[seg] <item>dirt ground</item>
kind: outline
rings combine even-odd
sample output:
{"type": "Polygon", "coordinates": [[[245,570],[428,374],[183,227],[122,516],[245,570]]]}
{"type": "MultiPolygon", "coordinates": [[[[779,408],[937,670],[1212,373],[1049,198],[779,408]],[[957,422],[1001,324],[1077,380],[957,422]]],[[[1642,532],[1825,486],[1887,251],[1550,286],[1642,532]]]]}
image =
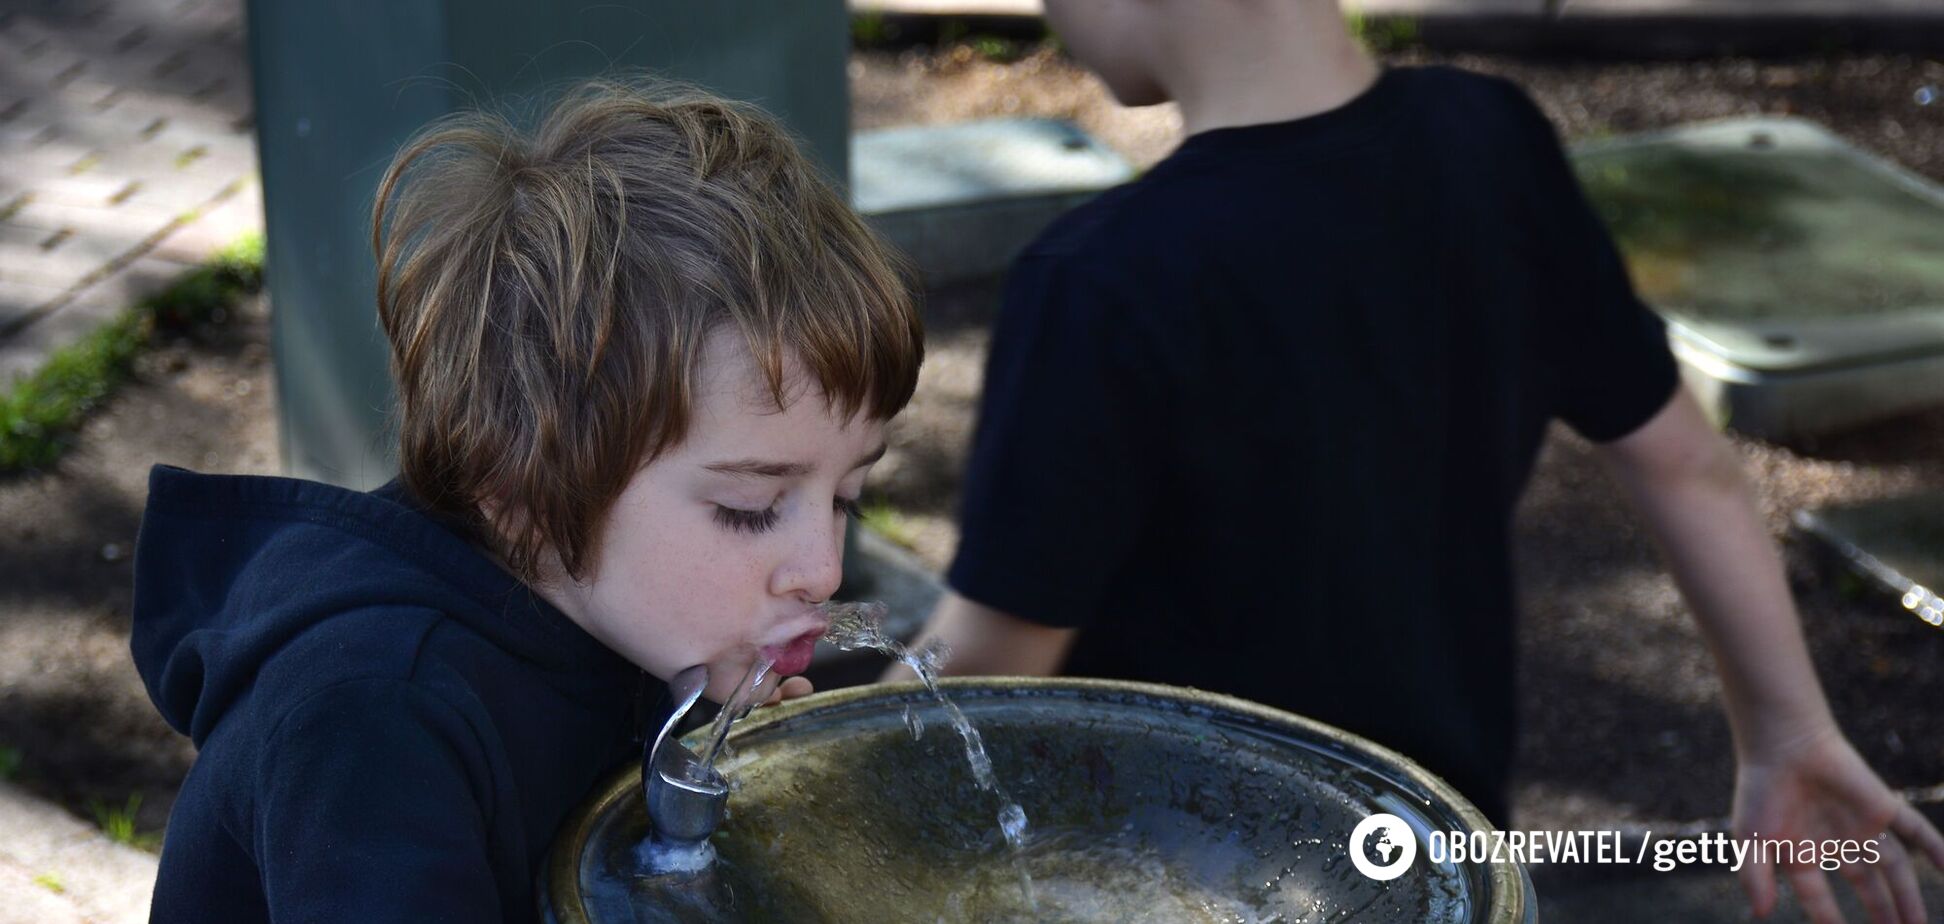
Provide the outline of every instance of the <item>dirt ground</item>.
{"type": "MultiPolygon", "coordinates": [[[[21,780],[86,815],[93,799],[117,805],[139,792],[143,829],[158,830],[193,754],[153,711],[127,656],[130,561],[150,463],[165,462],[203,470],[273,473],[277,455],[267,316],[259,304],[223,325],[146,356],[135,382],[87,425],[78,447],[54,472],[0,481],[0,744],[21,749],[21,780]]],[[[1731,759],[1711,668],[1674,589],[1584,444],[1563,433],[1549,443],[1519,515],[1518,544],[1525,618],[1521,647],[1523,745],[1515,804],[1521,827],[1566,827],[1705,818],[1726,813],[1731,759]]],[[[1944,64],[1913,58],[1581,65],[1470,57],[1448,59],[1414,51],[1401,63],[1450,63],[1508,75],[1528,87],[1569,137],[1580,138],[1738,113],[1792,113],[1823,122],[1863,146],[1944,182],[1944,105],[1918,105],[1917,89],[1944,83],[1944,64]]],[[[1843,592],[1848,583],[1826,578],[1793,543],[1787,553],[1813,652],[1840,719],[1864,754],[1897,787],[1944,782],[1944,636],[1880,598],[1843,592]]],[[[1096,82],[1050,51],[999,64],[962,51],[859,54],[852,63],[855,122],[860,128],[1005,115],[1047,115],[1073,119],[1138,164],[1151,164],[1170,150],[1179,120],[1169,107],[1131,111],[1114,106],[1096,82]]],[[[916,551],[936,567],[950,558],[960,459],[973,422],[994,288],[978,286],[928,294],[929,354],[918,393],[874,488],[901,511],[916,551]]],[[[1738,439],[1777,535],[1786,536],[1786,513],[1804,505],[1944,488],[1944,409],[1807,446],[1783,448],[1738,439]]]]}
{"type": "Polygon", "coordinates": [[[267,311],[257,299],[223,324],[169,342],[139,359],[135,380],[84,426],[76,445],[52,472],[0,481],[0,688],[0,744],[22,751],[21,782],[55,798],[86,818],[94,801],[121,809],[132,795],[142,796],[137,822],[143,831],[160,831],[194,750],[159,718],[134,670],[127,647],[132,589],[132,556],[151,463],[167,463],[205,471],[276,474],[278,455],[267,311]]]}

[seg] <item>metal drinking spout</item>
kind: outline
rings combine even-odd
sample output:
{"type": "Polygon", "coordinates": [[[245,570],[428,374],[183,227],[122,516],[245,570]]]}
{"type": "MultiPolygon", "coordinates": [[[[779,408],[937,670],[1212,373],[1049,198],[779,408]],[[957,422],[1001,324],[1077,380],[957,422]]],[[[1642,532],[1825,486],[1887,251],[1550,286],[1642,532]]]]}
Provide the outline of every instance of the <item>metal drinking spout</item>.
{"type": "Polygon", "coordinates": [[[650,826],[649,837],[639,850],[645,872],[655,875],[702,873],[713,866],[715,852],[708,840],[722,822],[728,794],[726,780],[712,768],[703,767],[698,757],[674,737],[676,728],[701,695],[709,680],[706,666],[696,665],[677,674],[669,683],[676,706],[660,733],[643,753],[643,786],[650,826]]]}
{"type": "Polygon", "coordinates": [[[646,796],[653,837],[666,842],[705,843],[718,827],[723,817],[728,791],[726,781],[713,770],[704,770],[695,755],[678,742],[670,742],[664,760],[656,765],[646,785],[646,796]]]}

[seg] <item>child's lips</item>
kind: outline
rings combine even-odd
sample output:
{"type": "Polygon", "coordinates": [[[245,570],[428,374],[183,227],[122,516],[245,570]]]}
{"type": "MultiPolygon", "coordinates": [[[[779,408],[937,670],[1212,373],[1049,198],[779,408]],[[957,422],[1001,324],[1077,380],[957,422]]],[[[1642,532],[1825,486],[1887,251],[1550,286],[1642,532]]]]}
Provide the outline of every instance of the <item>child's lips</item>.
{"type": "Polygon", "coordinates": [[[783,644],[766,646],[761,649],[763,656],[772,660],[772,673],[780,677],[800,674],[809,667],[817,643],[823,634],[822,630],[811,630],[783,644]]]}

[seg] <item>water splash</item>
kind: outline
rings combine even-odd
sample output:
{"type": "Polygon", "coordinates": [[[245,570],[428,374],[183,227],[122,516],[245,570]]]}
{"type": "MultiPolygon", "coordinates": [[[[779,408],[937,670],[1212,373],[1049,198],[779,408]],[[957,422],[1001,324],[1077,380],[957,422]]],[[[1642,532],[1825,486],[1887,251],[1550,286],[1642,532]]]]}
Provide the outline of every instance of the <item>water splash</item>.
{"type": "MultiPolygon", "coordinates": [[[[914,651],[882,630],[888,607],[879,602],[827,603],[820,607],[831,622],[824,638],[845,651],[867,648],[889,655],[912,669],[944,710],[962,740],[973,775],[979,789],[994,793],[1002,806],[997,816],[1002,834],[1011,848],[1028,908],[1038,910],[1030,874],[1023,863],[1028,823],[1024,810],[996,779],[982,736],[957,705],[942,692],[937,683],[938,667],[950,653],[946,646],[936,640],[914,651]]],[[[904,722],[915,738],[923,734],[923,722],[907,707],[904,722]]]]}
{"type": "Polygon", "coordinates": [[[911,709],[910,705],[906,704],[903,708],[903,722],[914,741],[921,739],[924,733],[925,725],[923,718],[911,709]]]}
{"type": "Polygon", "coordinates": [[[1008,804],[1001,811],[999,816],[1003,832],[1008,840],[1016,845],[1023,844],[1027,823],[1027,818],[1022,808],[1016,804],[1008,804]]]}

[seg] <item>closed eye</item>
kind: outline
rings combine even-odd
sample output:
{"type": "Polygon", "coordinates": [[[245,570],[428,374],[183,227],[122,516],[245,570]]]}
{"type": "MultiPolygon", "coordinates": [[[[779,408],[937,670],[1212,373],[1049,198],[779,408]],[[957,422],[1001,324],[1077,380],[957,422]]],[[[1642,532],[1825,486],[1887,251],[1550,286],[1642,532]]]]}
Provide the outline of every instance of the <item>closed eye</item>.
{"type": "Polygon", "coordinates": [[[736,532],[759,533],[767,532],[776,526],[780,516],[773,506],[759,511],[751,511],[717,504],[714,519],[718,525],[736,532]]]}
{"type": "MultiPolygon", "coordinates": [[[[763,533],[775,528],[780,519],[780,515],[774,506],[761,510],[753,511],[717,504],[713,518],[718,525],[736,532],[749,533],[763,533]]],[[[860,503],[856,498],[834,497],[834,511],[853,519],[861,519],[863,515],[860,503]]]]}

